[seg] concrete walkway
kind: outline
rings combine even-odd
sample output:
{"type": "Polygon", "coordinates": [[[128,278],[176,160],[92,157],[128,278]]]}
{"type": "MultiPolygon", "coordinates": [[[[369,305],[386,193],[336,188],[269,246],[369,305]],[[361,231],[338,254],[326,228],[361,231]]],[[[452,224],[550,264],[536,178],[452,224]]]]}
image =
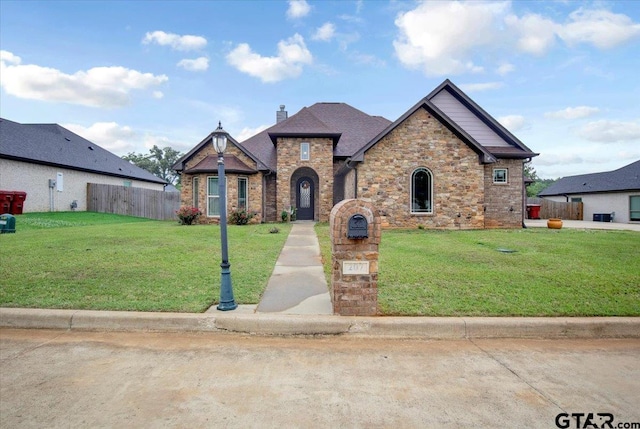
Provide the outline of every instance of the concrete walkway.
{"type": "Polygon", "coordinates": [[[329,292],[323,269],[319,244],[314,228],[315,222],[296,221],[293,225],[288,237],[277,261],[273,272],[256,311],[260,313],[309,314],[333,314],[332,306],[329,292]]]}
{"type": "MultiPolygon", "coordinates": [[[[562,220],[563,224],[563,228],[580,229],[591,229],[614,230],[623,230],[640,231],[640,224],[636,224],[615,222],[596,222],[590,221],[568,220],[562,220]]],[[[525,219],[525,225],[529,228],[535,228],[539,227],[543,228],[547,228],[547,219],[525,219]]]]}

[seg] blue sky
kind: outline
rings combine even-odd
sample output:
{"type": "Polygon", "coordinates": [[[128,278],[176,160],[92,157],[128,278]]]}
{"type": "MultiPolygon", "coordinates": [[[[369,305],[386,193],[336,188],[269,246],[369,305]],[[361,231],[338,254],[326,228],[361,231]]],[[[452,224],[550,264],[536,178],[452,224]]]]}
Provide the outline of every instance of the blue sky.
{"type": "Polygon", "coordinates": [[[0,1],[0,116],[20,123],[58,123],[121,156],[129,152],[147,153],[154,144],[187,152],[222,121],[224,128],[240,141],[273,124],[278,106],[284,104],[290,115],[318,101],[345,102],[369,114],[394,120],[448,77],[539,155],[532,163],[541,177],[546,178],[611,170],[640,159],[640,1],[575,2],[569,1],[458,2],[366,1],[0,1]]]}

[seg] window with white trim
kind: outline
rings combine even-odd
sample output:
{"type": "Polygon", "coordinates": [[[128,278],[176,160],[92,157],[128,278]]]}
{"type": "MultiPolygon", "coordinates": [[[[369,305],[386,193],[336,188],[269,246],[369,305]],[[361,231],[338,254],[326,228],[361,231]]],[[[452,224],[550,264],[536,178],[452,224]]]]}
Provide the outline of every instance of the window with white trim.
{"type": "Polygon", "coordinates": [[[218,181],[218,176],[211,176],[207,178],[207,217],[220,217],[220,199],[218,181]]]}
{"type": "Polygon", "coordinates": [[[238,185],[238,197],[237,206],[238,210],[248,210],[248,179],[245,177],[238,177],[237,183],[238,185]]]}
{"type": "Polygon", "coordinates": [[[507,184],[508,182],[508,169],[497,168],[493,170],[493,183],[496,184],[507,184]]]}
{"type": "Polygon", "coordinates": [[[194,177],[192,181],[192,203],[193,207],[198,208],[199,208],[199,197],[198,199],[199,193],[199,179],[198,177],[194,177]]]}
{"type": "Polygon", "coordinates": [[[433,179],[432,174],[428,169],[420,167],[412,172],[411,179],[411,214],[433,214],[433,179]]]}
{"type": "Polygon", "coordinates": [[[300,160],[305,161],[309,161],[310,159],[310,144],[307,142],[302,142],[300,145],[300,160]]]}
{"type": "Polygon", "coordinates": [[[640,221],[640,195],[636,195],[638,196],[630,196],[630,218],[629,216],[630,221],[640,221]]]}

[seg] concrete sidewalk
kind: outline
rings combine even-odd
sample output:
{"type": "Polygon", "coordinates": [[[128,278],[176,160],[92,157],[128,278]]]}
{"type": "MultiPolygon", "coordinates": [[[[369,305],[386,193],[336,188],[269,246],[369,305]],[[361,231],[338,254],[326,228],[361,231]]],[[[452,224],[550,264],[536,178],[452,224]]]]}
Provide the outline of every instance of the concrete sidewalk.
{"type": "Polygon", "coordinates": [[[298,222],[294,223],[276,264],[256,311],[260,313],[271,313],[278,312],[286,314],[333,314],[333,309],[328,288],[323,269],[319,244],[314,228],[315,222],[298,222]]]}

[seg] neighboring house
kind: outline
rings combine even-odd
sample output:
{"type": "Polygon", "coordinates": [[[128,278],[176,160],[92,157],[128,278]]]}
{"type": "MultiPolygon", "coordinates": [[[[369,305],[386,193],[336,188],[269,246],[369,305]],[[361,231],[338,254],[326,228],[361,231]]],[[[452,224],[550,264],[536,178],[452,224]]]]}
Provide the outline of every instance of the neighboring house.
{"type": "MultiPolygon", "coordinates": [[[[358,198],[370,201],[378,208],[385,226],[439,228],[443,229],[518,228],[523,224],[524,198],[523,163],[536,155],[447,79],[394,122],[378,116],[371,116],[344,103],[317,103],[289,117],[283,105],[276,114],[276,124],[241,143],[231,138],[224,156],[227,179],[227,210],[245,209],[257,214],[256,219],[262,221],[279,221],[281,213],[293,207],[299,220],[328,221],[331,208],[342,199],[358,198]]],[[[215,222],[219,214],[217,160],[209,135],[178,161],[173,168],[182,174],[182,204],[200,207],[209,220],[215,222]]]]}
{"type": "Polygon", "coordinates": [[[163,191],[166,182],[149,172],[138,167],[93,143],[56,124],[22,124],[4,119],[0,119],[0,189],[6,191],[20,191],[28,193],[24,206],[24,212],[87,210],[87,183],[94,183],[138,187],[163,191]]]}
{"type": "Polygon", "coordinates": [[[584,220],[594,220],[594,215],[613,214],[612,221],[621,223],[640,222],[640,160],[613,171],[564,177],[548,187],[539,194],[540,197],[554,201],[573,202],[583,202],[584,220]]]}

